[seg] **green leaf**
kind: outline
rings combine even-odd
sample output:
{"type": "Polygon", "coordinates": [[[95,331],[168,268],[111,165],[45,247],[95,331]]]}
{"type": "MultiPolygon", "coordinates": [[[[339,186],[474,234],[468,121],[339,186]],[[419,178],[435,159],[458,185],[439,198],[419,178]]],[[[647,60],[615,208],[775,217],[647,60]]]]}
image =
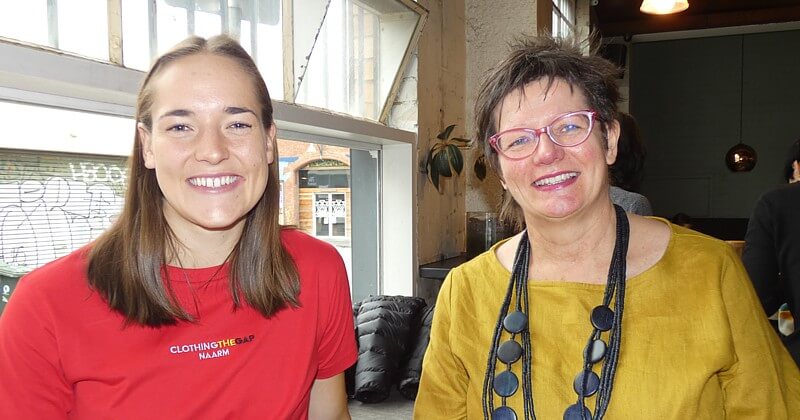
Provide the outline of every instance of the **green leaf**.
{"type": "Polygon", "coordinates": [[[484,180],[487,174],[487,169],[485,159],[485,155],[480,155],[476,160],[474,166],[474,171],[477,178],[482,181],[484,180]]]}
{"type": "Polygon", "coordinates": [[[438,192],[439,188],[439,173],[437,168],[432,162],[431,167],[429,174],[431,181],[437,190],[438,192]]]}
{"type": "Polygon", "coordinates": [[[453,168],[456,173],[460,175],[461,171],[462,171],[464,162],[463,157],[460,151],[456,145],[452,144],[448,146],[447,150],[449,153],[449,161],[453,168]]]}
{"type": "Polygon", "coordinates": [[[453,124],[444,129],[444,130],[437,135],[437,139],[438,138],[442,140],[447,140],[450,136],[453,130],[456,125],[454,124],[453,124]]]}
{"type": "Polygon", "coordinates": [[[436,154],[440,152],[446,145],[444,142],[437,142],[430,149],[433,154],[436,154]]]}
{"type": "Polygon", "coordinates": [[[435,155],[434,159],[436,168],[441,176],[447,177],[451,177],[452,173],[450,165],[450,160],[449,162],[448,157],[447,148],[435,155]]]}

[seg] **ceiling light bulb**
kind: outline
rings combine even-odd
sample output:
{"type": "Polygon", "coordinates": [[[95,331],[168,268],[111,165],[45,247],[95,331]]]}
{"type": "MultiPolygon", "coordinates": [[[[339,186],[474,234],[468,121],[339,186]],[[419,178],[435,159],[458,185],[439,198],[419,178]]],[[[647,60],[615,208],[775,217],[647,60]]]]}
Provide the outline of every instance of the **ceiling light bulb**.
{"type": "Polygon", "coordinates": [[[680,12],[686,10],[689,6],[688,0],[643,0],[639,11],[650,14],[668,14],[680,12]]]}

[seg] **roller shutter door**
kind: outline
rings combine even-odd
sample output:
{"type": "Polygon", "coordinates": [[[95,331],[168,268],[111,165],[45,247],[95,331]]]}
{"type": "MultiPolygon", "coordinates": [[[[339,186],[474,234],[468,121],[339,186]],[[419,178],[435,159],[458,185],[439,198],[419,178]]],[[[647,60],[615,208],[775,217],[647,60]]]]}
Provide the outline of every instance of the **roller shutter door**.
{"type": "Polygon", "coordinates": [[[127,169],[125,157],[40,152],[0,149],[0,264],[17,269],[30,270],[64,255],[84,245],[97,236],[110,225],[122,208],[127,169]]]}

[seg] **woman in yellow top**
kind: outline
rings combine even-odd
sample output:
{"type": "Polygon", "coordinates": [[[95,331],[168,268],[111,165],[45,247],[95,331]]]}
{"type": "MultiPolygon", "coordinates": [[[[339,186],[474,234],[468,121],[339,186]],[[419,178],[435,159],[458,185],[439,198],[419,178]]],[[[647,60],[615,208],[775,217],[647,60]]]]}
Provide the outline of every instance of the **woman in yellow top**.
{"type": "Polygon", "coordinates": [[[618,138],[616,68],[602,58],[582,55],[579,42],[537,38],[523,41],[487,78],[476,101],[476,138],[506,190],[501,215],[524,224],[526,230],[451,272],[440,290],[414,415],[418,419],[478,418],[495,419],[779,419],[800,418],[800,373],[770,327],[738,257],[725,243],[659,219],[627,215],[609,200],[608,166],[616,160],[618,138]]]}

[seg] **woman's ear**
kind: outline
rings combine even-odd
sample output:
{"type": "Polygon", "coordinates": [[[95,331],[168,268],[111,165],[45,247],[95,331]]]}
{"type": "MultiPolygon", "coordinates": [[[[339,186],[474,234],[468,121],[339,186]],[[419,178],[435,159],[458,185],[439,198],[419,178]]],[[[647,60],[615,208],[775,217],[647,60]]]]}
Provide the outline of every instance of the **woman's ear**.
{"type": "Polygon", "coordinates": [[[137,129],[142,153],[142,157],[144,162],[144,166],[149,169],[155,169],[155,159],[154,154],[152,150],[152,141],[150,131],[141,123],[137,123],[137,129]]]}
{"type": "Polygon", "coordinates": [[[270,127],[267,131],[267,157],[266,155],[268,165],[273,163],[275,155],[276,134],[277,130],[274,121],[270,127]]]}
{"type": "Polygon", "coordinates": [[[618,143],[620,135],[620,123],[616,120],[614,120],[606,124],[607,141],[606,158],[607,165],[611,165],[615,163],[618,151],[618,143]]]}
{"type": "Polygon", "coordinates": [[[793,172],[792,177],[793,178],[788,181],[791,183],[800,181],[800,163],[796,159],[792,164],[793,172]]]}

